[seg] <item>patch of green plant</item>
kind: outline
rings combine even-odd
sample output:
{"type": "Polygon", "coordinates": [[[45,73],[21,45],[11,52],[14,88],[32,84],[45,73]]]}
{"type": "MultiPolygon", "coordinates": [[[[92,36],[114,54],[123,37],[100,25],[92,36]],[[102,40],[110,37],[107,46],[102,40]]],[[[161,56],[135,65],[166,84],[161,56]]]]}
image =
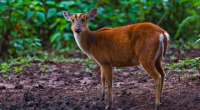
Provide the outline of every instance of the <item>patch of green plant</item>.
{"type": "Polygon", "coordinates": [[[6,74],[1,75],[5,78],[9,75],[6,74]]]}
{"type": "Polygon", "coordinates": [[[170,60],[173,61],[175,61],[177,58],[173,55],[174,56],[170,56],[170,60]]]}
{"type": "MultiPolygon", "coordinates": [[[[194,43],[195,44],[200,41],[200,38],[194,43]]],[[[199,38],[200,36],[200,35],[198,36],[199,38]]]]}
{"type": "Polygon", "coordinates": [[[42,71],[45,71],[47,69],[45,68],[40,67],[41,72],[42,71]]]}
{"type": "Polygon", "coordinates": [[[93,61],[89,58],[88,58],[85,60],[89,67],[95,67],[96,66],[93,61]]]}
{"type": "MultiPolygon", "coordinates": [[[[31,61],[40,59],[35,56],[31,57],[28,55],[25,57],[19,57],[15,59],[11,57],[12,58],[6,61],[8,62],[4,62],[0,63],[0,73],[3,73],[1,74],[0,75],[2,75],[2,77],[7,77],[10,71],[11,73],[11,71],[17,73],[16,77],[19,77],[21,74],[21,70],[22,72],[23,67],[27,66],[31,66],[32,64],[29,62],[31,61]],[[11,68],[11,67],[13,64],[14,66],[11,68]],[[16,65],[18,66],[15,66],[16,65]]],[[[42,60],[41,58],[40,60],[42,60]]]]}
{"type": "Polygon", "coordinates": [[[92,73],[92,76],[96,75],[94,74],[96,73],[92,73]]]}
{"type": "Polygon", "coordinates": [[[86,72],[90,72],[92,71],[88,68],[84,68],[86,69],[84,69],[82,70],[86,72]]]}
{"type": "Polygon", "coordinates": [[[21,73],[19,73],[14,77],[20,77],[21,73]]]}
{"type": "Polygon", "coordinates": [[[8,65],[5,61],[5,63],[2,63],[0,69],[1,71],[0,72],[7,72],[8,70],[8,65]]]}
{"type": "MultiPolygon", "coordinates": [[[[0,0],[0,17],[1,15],[0,24],[0,56],[18,56],[26,54],[34,55],[43,47],[49,47],[58,51],[64,53],[71,51],[80,51],[77,47],[71,29],[71,23],[66,21],[62,15],[62,11],[67,11],[73,14],[79,12],[83,13],[87,13],[91,8],[98,7],[98,13],[94,20],[88,22],[88,27],[92,30],[96,30],[103,27],[114,27],[123,26],[131,23],[132,24],[148,21],[158,25],[164,29],[167,30],[171,37],[171,39],[183,39],[184,41],[193,42],[199,34],[199,25],[200,21],[199,17],[200,13],[199,8],[200,0],[176,0],[175,2],[172,0],[160,0],[162,1],[146,0],[145,2],[140,0],[123,0],[117,1],[105,0],[101,1],[91,0],[82,0],[84,1],[77,0],[73,1],[59,0],[60,1],[46,0],[0,0]],[[196,25],[190,25],[192,24],[198,24],[196,25]]],[[[189,48],[190,46],[184,44],[184,48],[189,48]]]]}
{"type": "Polygon", "coordinates": [[[45,74],[45,75],[41,77],[43,78],[48,78],[49,76],[49,74],[45,74]]]}
{"type": "Polygon", "coordinates": [[[79,65],[83,65],[83,63],[84,59],[80,59],[78,62],[79,65]]]}
{"type": "MultiPolygon", "coordinates": [[[[49,63],[46,64],[42,66],[44,67],[40,67],[40,70],[43,72],[49,72],[50,70],[48,68],[49,63]]],[[[42,74],[42,73],[41,72],[41,74],[42,74]]]]}
{"type": "Polygon", "coordinates": [[[197,78],[197,76],[200,76],[197,74],[191,74],[190,77],[191,80],[193,80],[197,78]]]}
{"type": "Polygon", "coordinates": [[[115,72],[119,72],[124,70],[116,67],[114,67],[113,71],[115,72]]]}
{"type": "Polygon", "coordinates": [[[83,59],[77,58],[69,58],[64,60],[67,62],[74,62],[82,60],[83,59]]]}
{"type": "Polygon", "coordinates": [[[14,66],[14,72],[18,73],[19,72],[20,74],[21,70],[22,72],[23,66],[19,67],[18,69],[17,65],[15,68],[14,66]]]}
{"type": "Polygon", "coordinates": [[[5,80],[8,81],[12,79],[9,77],[5,80]]]}
{"type": "Polygon", "coordinates": [[[145,74],[146,76],[146,72],[136,71],[136,74],[139,76],[145,74]]]}
{"type": "Polygon", "coordinates": [[[166,72],[165,75],[165,77],[170,73],[168,72],[166,72]]]}
{"type": "Polygon", "coordinates": [[[187,73],[183,74],[184,79],[185,78],[188,78],[192,80],[196,79],[199,75],[200,74],[194,74],[188,75],[190,74],[187,73]]]}
{"type": "MultiPolygon", "coordinates": [[[[180,60],[176,63],[173,62],[172,64],[166,64],[166,66],[165,67],[169,69],[172,69],[174,71],[182,73],[181,72],[187,73],[188,72],[193,72],[198,71],[199,73],[200,67],[200,57],[194,58],[192,59],[188,57],[187,56],[184,60],[180,60]],[[187,68],[185,68],[186,65],[187,68]]],[[[171,59],[174,59],[172,56],[171,59]]]]}
{"type": "Polygon", "coordinates": [[[177,77],[179,75],[177,74],[173,74],[174,77],[177,77]]]}

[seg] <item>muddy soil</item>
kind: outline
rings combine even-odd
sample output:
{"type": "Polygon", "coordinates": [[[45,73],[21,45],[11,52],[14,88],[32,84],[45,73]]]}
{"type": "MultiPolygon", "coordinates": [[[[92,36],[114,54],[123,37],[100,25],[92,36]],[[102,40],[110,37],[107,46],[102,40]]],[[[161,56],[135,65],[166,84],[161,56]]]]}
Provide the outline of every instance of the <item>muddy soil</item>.
{"type": "MultiPolygon", "coordinates": [[[[106,96],[104,101],[100,101],[99,99],[101,91],[101,87],[100,68],[96,63],[91,66],[85,65],[86,61],[80,62],[79,61],[73,62],[53,62],[47,60],[43,62],[37,61],[32,61],[30,66],[23,68],[21,74],[17,75],[19,73],[11,72],[9,74],[10,80],[2,78],[0,80],[0,109],[3,110],[68,110],[104,110],[107,103],[107,88],[106,91],[106,96]]],[[[139,65],[134,67],[122,68],[114,68],[113,99],[113,105],[112,110],[153,110],[155,102],[155,93],[154,82],[152,78],[147,74],[144,71],[139,65]]],[[[184,77],[182,73],[178,73],[172,70],[165,68],[166,77],[165,79],[163,91],[161,109],[164,110],[200,110],[200,77],[198,76],[192,79],[184,77]]],[[[175,49],[170,49],[167,51],[172,53],[171,56],[174,55],[179,59],[184,59],[188,55],[192,58],[199,57],[200,53],[200,50],[195,49],[187,50],[184,54],[180,54],[179,50],[175,49]]],[[[169,56],[167,56],[163,62],[163,67],[167,63],[171,63],[169,56]]],[[[86,56],[81,54],[77,54],[75,55],[71,55],[71,57],[86,58],[86,56]]],[[[197,72],[190,74],[199,74],[197,72]]],[[[15,66],[21,66],[19,65],[12,65],[15,66]]]]}

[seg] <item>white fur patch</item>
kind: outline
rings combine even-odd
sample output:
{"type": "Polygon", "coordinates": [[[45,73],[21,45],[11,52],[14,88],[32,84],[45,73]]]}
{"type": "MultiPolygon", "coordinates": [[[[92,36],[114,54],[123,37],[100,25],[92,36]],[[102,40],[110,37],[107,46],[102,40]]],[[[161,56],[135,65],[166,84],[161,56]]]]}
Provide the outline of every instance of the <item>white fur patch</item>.
{"type": "Polygon", "coordinates": [[[82,39],[80,38],[82,38],[81,35],[81,34],[74,33],[74,35],[76,42],[78,46],[85,54],[96,62],[100,65],[100,63],[89,53],[85,51],[83,47],[82,48],[80,44],[82,39]]]}
{"type": "Polygon", "coordinates": [[[79,34],[75,33],[74,32],[74,36],[77,44],[81,50],[85,53],[84,49],[80,46],[81,38],[81,36],[79,34]]]}
{"type": "Polygon", "coordinates": [[[159,37],[160,42],[162,42],[164,38],[164,35],[162,33],[159,37]]]}
{"type": "Polygon", "coordinates": [[[164,41],[163,43],[164,37],[165,36],[161,33],[159,37],[159,41],[160,41],[158,50],[156,56],[155,61],[157,59],[160,54],[162,54],[162,58],[163,58],[164,46],[164,41]]]}
{"type": "Polygon", "coordinates": [[[164,33],[167,38],[168,42],[170,37],[171,36],[168,36],[170,35],[166,32],[164,33]]]}
{"type": "Polygon", "coordinates": [[[162,40],[162,51],[161,55],[162,53],[162,58],[165,58],[163,57],[164,49],[164,42],[162,40]]]}

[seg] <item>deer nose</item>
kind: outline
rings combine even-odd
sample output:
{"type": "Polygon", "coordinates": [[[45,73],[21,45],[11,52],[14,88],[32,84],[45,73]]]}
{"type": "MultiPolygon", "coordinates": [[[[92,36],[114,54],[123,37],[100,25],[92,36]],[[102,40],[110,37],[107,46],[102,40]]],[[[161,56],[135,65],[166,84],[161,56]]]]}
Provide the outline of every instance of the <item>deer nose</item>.
{"type": "Polygon", "coordinates": [[[81,32],[81,29],[80,28],[76,28],[75,31],[77,33],[81,32]]]}

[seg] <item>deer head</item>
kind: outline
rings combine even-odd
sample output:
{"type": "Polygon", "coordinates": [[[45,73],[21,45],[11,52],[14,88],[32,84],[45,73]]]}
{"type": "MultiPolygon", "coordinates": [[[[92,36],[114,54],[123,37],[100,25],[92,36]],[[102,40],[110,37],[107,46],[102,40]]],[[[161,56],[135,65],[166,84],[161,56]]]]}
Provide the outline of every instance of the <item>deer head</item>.
{"type": "Polygon", "coordinates": [[[74,33],[81,34],[88,29],[88,27],[87,22],[91,19],[92,19],[96,16],[98,9],[96,8],[91,9],[89,12],[88,12],[85,14],[81,13],[77,13],[73,14],[73,15],[68,12],[64,11],[62,11],[64,16],[67,21],[71,21],[72,25],[71,23],[71,29],[73,32],[74,33]]]}

